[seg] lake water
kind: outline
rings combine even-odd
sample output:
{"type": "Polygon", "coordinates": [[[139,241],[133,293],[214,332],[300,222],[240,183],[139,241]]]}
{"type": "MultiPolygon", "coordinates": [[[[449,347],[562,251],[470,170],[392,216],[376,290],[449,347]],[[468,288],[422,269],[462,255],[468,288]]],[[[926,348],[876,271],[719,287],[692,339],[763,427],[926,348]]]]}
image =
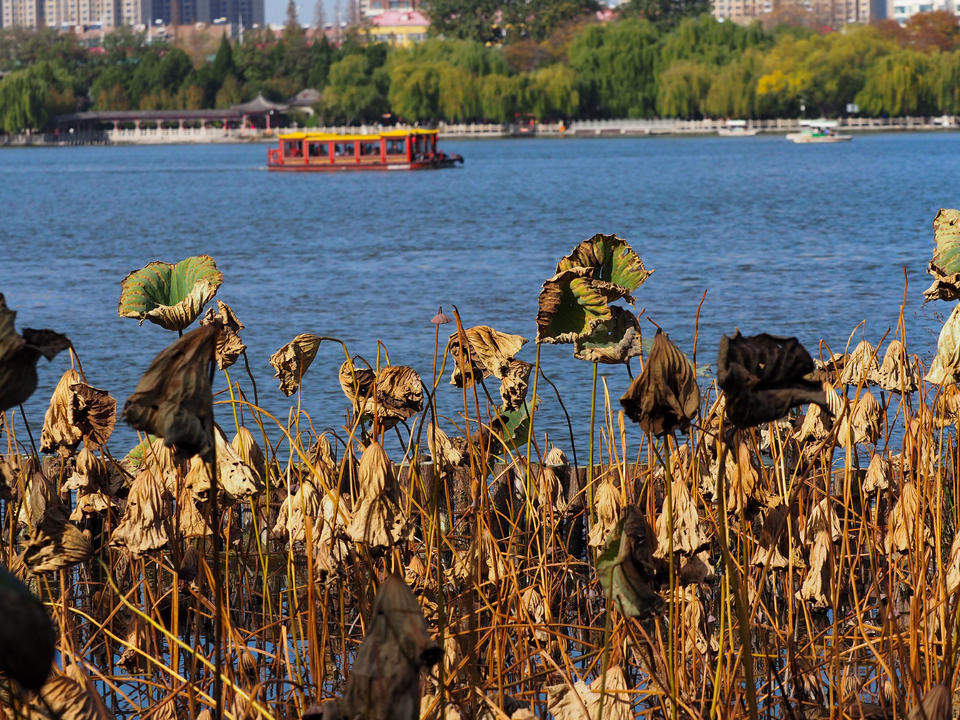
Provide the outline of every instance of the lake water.
{"type": "MultiPolygon", "coordinates": [[[[519,357],[533,362],[538,291],[560,257],[594,232],[615,233],[628,240],[655,273],[637,293],[638,304],[689,353],[697,304],[707,290],[700,321],[699,358],[715,364],[717,342],[723,332],[794,334],[815,354],[819,337],[841,350],[855,324],[865,320],[867,336],[874,344],[897,321],[905,270],[910,283],[906,309],[909,350],[932,357],[945,303],[921,304],[937,209],[959,206],[960,134],[861,135],[848,144],[795,146],[781,137],[516,140],[441,142],[466,158],[462,169],[424,173],[274,174],[264,171],[267,145],[13,149],[0,151],[0,290],[18,314],[17,327],[51,327],[72,337],[91,384],[108,389],[122,404],[155,354],[177,336],[154,325],[117,317],[121,278],[152,260],[173,261],[204,252],[213,255],[226,278],[217,296],[232,306],[246,327],[243,333],[264,406],[285,416],[290,403],[280,394],[267,361],[276,349],[302,331],[337,336],[373,363],[380,338],[394,364],[410,364],[430,383],[434,330],[429,321],[439,306],[457,305],[466,325],[485,324],[532,339],[519,357]]],[[[342,426],[347,404],[336,379],[343,351],[335,344],[323,347],[304,381],[302,402],[318,428],[342,426]]],[[[559,386],[578,429],[588,422],[592,366],[572,359],[572,346],[543,346],[540,363],[559,386]]],[[[66,354],[40,366],[40,385],[26,409],[37,434],[50,393],[69,361],[66,354]]],[[[547,397],[536,426],[566,448],[566,426],[556,404],[547,397]]],[[[615,402],[629,382],[624,367],[600,367],[615,402]]],[[[453,416],[460,402],[460,391],[445,382],[438,395],[441,413],[453,416]]],[[[121,456],[134,436],[119,426],[112,447],[121,456]]],[[[227,426],[229,414],[221,408],[217,417],[227,426]]],[[[582,463],[587,442],[577,439],[582,463]]]]}

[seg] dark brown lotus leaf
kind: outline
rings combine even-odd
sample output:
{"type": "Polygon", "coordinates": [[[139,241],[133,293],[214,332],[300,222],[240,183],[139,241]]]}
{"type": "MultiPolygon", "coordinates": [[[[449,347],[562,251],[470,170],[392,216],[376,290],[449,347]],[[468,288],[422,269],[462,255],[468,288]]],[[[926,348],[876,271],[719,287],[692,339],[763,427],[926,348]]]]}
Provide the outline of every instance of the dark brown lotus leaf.
{"type": "Polygon", "coordinates": [[[79,444],[82,438],[80,430],[71,422],[70,411],[72,400],[72,386],[82,381],[78,372],[71,368],[64,373],[55,388],[45,415],[44,423],[41,434],[40,451],[46,453],[58,452],[64,457],[69,457],[79,444]]]}
{"type": "Polygon", "coordinates": [[[443,658],[442,650],[430,636],[421,610],[414,595],[399,576],[390,575],[382,584],[376,596],[366,636],[358,651],[342,698],[338,703],[339,716],[351,720],[418,720],[420,705],[420,670],[435,665],[443,658]]]}
{"type": "Polygon", "coordinates": [[[671,342],[666,334],[658,330],[649,356],[641,374],[633,381],[620,401],[630,419],[640,424],[645,431],[657,436],[662,436],[675,430],[685,431],[696,414],[699,407],[700,397],[692,364],[680,350],[671,342]]]}
{"type": "Polygon", "coordinates": [[[33,573],[37,573],[65,569],[86,560],[92,553],[90,537],[71,522],[65,522],[61,526],[53,528],[48,524],[42,525],[35,529],[27,541],[23,553],[23,560],[33,573]]]}
{"type": "Polygon", "coordinates": [[[915,706],[909,711],[908,720],[949,720],[952,716],[951,704],[952,700],[950,691],[942,684],[936,684],[924,695],[920,704],[915,706]]]}
{"type": "Polygon", "coordinates": [[[246,349],[246,345],[241,340],[238,333],[244,326],[238,319],[230,307],[222,301],[217,301],[218,308],[216,312],[212,308],[208,308],[205,314],[200,320],[200,325],[211,325],[217,329],[215,355],[218,368],[223,369],[231,367],[246,349]]]}
{"type": "Polygon", "coordinates": [[[781,418],[793,407],[808,403],[815,403],[827,410],[825,391],[821,384],[806,378],[814,369],[813,360],[796,338],[779,337],[766,334],[744,337],[738,331],[734,337],[723,336],[720,341],[717,379],[726,399],[726,416],[734,426],[744,428],[781,418]]]}
{"type": "Polygon", "coordinates": [[[280,389],[285,396],[291,396],[299,389],[304,375],[315,358],[322,340],[321,336],[306,333],[298,335],[291,341],[277,350],[270,358],[270,363],[276,371],[274,376],[280,380],[280,389]]]}
{"type": "Polygon", "coordinates": [[[216,330],[210,326],[203,326],[189,332],[158,354],[140,380],[134,392],[126,401],[123,411],[123,419],[134,428],[163,438],[165,445],[174,447],[183,458],[196,454],[206,456],[213,451],[213,421],[211,377],[216,330]]]}
{"type": "Polygon", "coordinates": [[[112,434],[116,420],[116,400],[107,392],[81,382],[71,386],[70,422],[82,433],[85,444],[89,446],[102,447],[112,434]]]}
{"type": "Polygon", "coordinates": [[[0,626],[0,672],[15,680],[22,686],[30,690],[37,690],[43,686],[53,665],[56,643],[56,632],[48,612],[38,598],[19,580],[5,568],[0,567],[0,606],[3,610],[0,626]]]}
{"type": "Polygon", "coordinates": [[[527,394],[529,382],[529,377],[533,367],[530,363],[520,360],[511,360],[501,380],[500,393],[503,404],[503,411],[510,412],[517,410],[522,406],[527,394]]]}
{"type": "Polygon", "coordinates": [[[751,564],[776,570],[781,570],[788,567],[788,556],[790,552],[788,526],[791,518],[787,506],[781,503],[767,509],[765,513],[758,544],[751,564]]]}
{"type": "Polygon", "coordinates": [[[667,565],[663,560],[655,557],[656,539],[654,532],[636,506],[627,504],[624,514],[603,551],[597,558],[596,571],[607,597],[616,604],[622,614],[629,617],[647,618],[659,611],[663,603],[658,591],[667,565]]]}
{"type": "Polygon", "coordinates": [[[163,503],[163,486],[152,470],[144,470],[137,475],[130,489],[124,514],[119,525],[115,528],[111,536],[110,545],[117,547],[126,547],[135,557],[164,546],[168,539],[164,522],[163,503]]]}
{"type": "Polygon", "coordinates": [[[4,297],[0,293],[0,413],[27,400],[37,387],[36,362],[42,354],[48,361],[71,345],[67,337],[50,330],[40,330],[24,329],[22,335],[16,332],[14,323],[17,312],[8,309],[4,297]]]}
{"type": "Polygon", "coordinates": [[[932,285],[924,291],[925,301],[940,299],[950,301],[960,299],[960,211],[953,209],[940,209],[933,222],[935,247],[927,271],[934,279],[932,285]]]}
{"type": "Polygon", "coordinates": [[[624,308],[615,305],[610,307],[612,318],[597,325],[590,334],[574,340],[574,357],[581,360],[609,364],[618,364],[625,363],[631,358],[640,356],[642,352],[640,327],[635,315],[624,308]]]}
{"type": "Polygon", "coordinates": [[[452,373],[450,383],[458,387],[470,387],[478,379],[494,376],[501,380],[507,372],[511,361],[527,341],[525,337],[500,332],[486,325],[480,325],[463,330],[463,337],[457,332],[452,333],[449,338],[448,345],[455,363],[452,373]]]}

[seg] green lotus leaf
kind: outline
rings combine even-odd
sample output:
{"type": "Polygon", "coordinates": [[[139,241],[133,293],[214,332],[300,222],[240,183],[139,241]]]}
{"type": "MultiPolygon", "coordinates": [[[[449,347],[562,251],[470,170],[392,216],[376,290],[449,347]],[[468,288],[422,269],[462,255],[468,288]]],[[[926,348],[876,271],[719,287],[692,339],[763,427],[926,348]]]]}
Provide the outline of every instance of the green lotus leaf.
{"type": "Polygon", "coordinates": [[[568,343],[591,334],[603,322],[612,320],[612,313],[608,302],[624,297],[619,287],[609,282],[598,281],[593,278],[594,270],[589,268],[575,267],[559,272],[543,284],[538,303],[537,326],[537,343],[545,342],[553,344],[568,343]]]}
{"type": "Polygon", "coordinates": [[[935,246],[932,259],[928,266],[928,273],[934,277],[934,283],[923,293],[927,300],[960,300],[960,210],[950,209],[940,209],[933,222],[935,246]]]}
{"type": "Polygon", "coordinates": [[[612,364],[626,363],[629,359],[642,354],[641,333],[639,325],[634,315],[623,307],[611,306],[612,319],[599,323],[590,334],[574,340],[574,357],[585,361],[612,364]]]}
{"type": "Polygon", "coordinates": [[[654,557],[653,552],[656,546],[656,539],[652,528],[634,505],[627,505],[624,514],[596,562],[597,575],[607,596],[618,608],[624,616],[645,619],[658,612],[662,606],[662,600],[657,591],[661,579],[663,562],[654,557]]]}
{"type": "Polygon", "coordinates": [[[959,382],[960,378],[960,303],[954,309],[942,328],[938,341],[937,353],[925,378],[926,382],[943,385],[959,382]]]}
{"type": "Polygon", "coordinates": [[[631,301],[630,293],[638,288],[652,273],[644,265],[642,260],[626,241],[615,235],[598,234],[582,242],[568,255],[561,259],[556,268],[556,273],[577,267],[585,267],[594,270],[593,278],[598,281],[610,283],[621,289],[621,296],[631,301]]]}
{"type": "Polygon", "coordinates": [[[124,277],[118,311],[120,316],[138,319],[142,325],[144,320],[148,320],[169,330],[181,331],[192,323],[200,314],[205,304],[212,299],[223,280],[222,272],[218,271],[214,259],[206,254],[187,258],[175,264],[153,261],[140,270],[135,271],[124,277]]]}

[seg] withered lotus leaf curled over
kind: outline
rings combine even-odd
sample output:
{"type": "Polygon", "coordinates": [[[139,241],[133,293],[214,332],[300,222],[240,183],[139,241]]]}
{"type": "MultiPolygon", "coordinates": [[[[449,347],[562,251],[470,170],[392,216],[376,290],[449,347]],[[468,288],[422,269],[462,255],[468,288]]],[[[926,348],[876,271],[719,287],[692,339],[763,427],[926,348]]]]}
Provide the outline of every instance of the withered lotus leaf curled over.
{"type": "Polygon", "coordinates": [[[72,522],[66,521],[61,523],[44,523],[35,528],[27,540],[22,557],[24,562],[33,573],[48,572],[67,568],[84,561],[92,555],[91,538],[72,522]]]}
{"type": "Polygon", "coordinates": [[[936,684],[931,687],[923,697],[920,703],[910,709],[907,720],[950,720],[952,716],[952,702],[951,693],[944,684],[936,684]]]}
{"type": "Polygon", "coordinates": [[[65,457],[69,457],[79,444],[82,438],[80,430],[71,422],[70,413],[72,401],[72,386],[82,381],[78,372],[70,367],[62,376],[55,388],[45,415],[41,436],[40,451],[46,453],[59,452],[65,457]]]}
{"type": "Polygon", "coordinates": [[[378,372],[365,368],[357,368],[348,361],[344,361],[339,371],[339,381],[344,394],[352,404],[355,412],[360,415],[378,418],[386,429],[391,427],[401,420],[408,419],[423,409],[422,380],[416,371],[407,366],[384,366],[378,372]]]}
{"type": "Polygon", "coordinates": [[[37,690],[43,686],[52,668],[57,640],[54,626],[46,609],[37,597],[18,579],[5,568],[0,566],[0,605],[3,609],[3,617],[0,623],[0,670],[28,690],[37,690]]]}
{"type": "Polygon", "coordinates": [[[608,668],[605,677],[601,674],[588,686],[581,680],[577,680],[573,685],[561,684],[547,687],[547,705],[549,713],[557,720],[595,720],[601,717],[607,720],[634,720],[635,716],[628,691],[630,689],[622,670],[619,665],[608,668]]]}
{"type": "Polygon", "coordinates": [[[480,325],[463,330],[463,339],[457,331],[449,335],[448,346],[455,362],[451,377],[450,383],[458,387],[471,387],[477,379],[493,376],[502,379],[506,373],[510,362],[528,340],[520,335],[503,333],[485,325],[480,325]]]}
{"type": "Polygon", "coordinates": [[[230,496],[235,499],[251,497],[260,491],[257,475],[251,467],[246,464],[238,453],[228,441],[224,432],[219,426],[214,425],[217,470],[219,486],[230,496]]]}
{"type": "Polygon", "coordinates": [[[925,378],[927,382],[941,385],[945,385],[958,382],[960,378],[960,304],[959,302],[941,329],[937,345],[937,352],[925,378]]]}
{"type": "Polygon", "coordinates": [[[830,606],[829,596],[831,588],[833,570],[830,558],[832,541],[828,532],[822,531],[817,534],[811,547],[807,571],[797,595],[799,600],[810,603],[811,608],[817,610],[824,610],[830,606]]]}
{"type": "Polygon", "coordinates": [[[862,340],[846,358],[838,382],[843,385],[857,386],[861,384],[867,385],[876,381],[879,371],[876,356],[876,348],[868,341],[862,340]]]}
{"type": "Polygon", "coordinates": [[[621,519],[622,514],[620,493],[614,484],[608,480],[604,480],[599,483],[594,499],[594,504],[596,512],[596,516],[590,527],[588,537],[588,544],[592,547],[603,547],[608,543],[612,534],[617,531],[617,526],[621,519]]]}
{"type": "Polygon", "coordinates": [[[116,400],[107,392],[81,382],[71,386],[70,407],[69,421],[80,431],[86,446],[102,447],[112,434],[116,420],[116,400]]]}
{"type": "Polygon", "coordinates": [[[366,637],[358,650],[342,698],[336,701],[334,709],[325,707],[324,720],[339,718],[346,720],[418,720],[420,705],[420,670],[438,664],[444,653],[430,636],[421,610],[414,595],[399,576],[391,575],[382,584],[375,599],[366,637]]]}
{"type": "Polygon", "coordinates": [[[791,519],[789,511],[786,505],[780,503],[768,508],[765,512],[757,547],[753,556],[751,563],[756,566],[766,567],[772,570],[781,570],[788,567],[789,541],[788,525],[791,519]]]}
{"type": "Polygon", "coordinates": [[[16,332],[14,323],[17,312],[8,309],[4,297],[0,293],[0,412],[14,407],[28,399],[36,389],[37,379],[36,363],[42,354],[49,361],[60,352],[70,347],[70,340],[65,336],[50,330],[40,330],[24,329],[22,335],[16,332]]]}
{"type": "MultiPolygon", "coordinates": [[[[308,518],[314,524],[320,511],[321,495],[310,480],[303,480],[296,491],[287,495],[280,504],[275,525],[272,532],[274,538],[286,541],[288,548],[298,543],[303,543],[306,539],[306,526],[308,518]]],[[[313,533],[317,533],[317,528],[313,527],[313,533]]]]}
{"type": "Polygon", "coordinates": [[[266,462],[263,452],[250,431],[246,426],[241,426],[230,443],[244,463],[256,473],[258,482],[263,483],[266,478],[266,462]]]}
{"type": "Polygon", "coordinates": [[[953,209],[940,209],[933,222],[935,247],[932,258],[926,271],[935,279],[932,285],[923,293],[926,300],[960,300],[960,211],[953,209]]]}
{"type": "Polygon", "coordinates": [[[677,430],[685,431],[699,409],[700,397],[693,366],[684,354],[671,342],[666,334],[658,330],[649,356],[641,374],[633,380],[626,393],[621,397],[620,401],[630,419],[639,423],[644,430],[656,436],[662,436],[677,430]]]}
{"type": "Polygon", "coordinates": [[[815,403],[826,409],[826,398],[822,385],[806,377],[815,370],[813,360],[796,338],[778,337],[767,334],[745,337],[738,331],[734,337],[722,336],[719,347],[717,380],[726,400],[725,415],[735,427],[744,428],[779,419],[793,407],[808,403],[815,403]]]}
{"type": "Polygon", "coordinates": [[[466,455],[461,448],[457,446],[439,426],[431,422],[426,430],[428,446],[431,457],[438,465],[442,473],[443,472],[462,465],[466,455]]]}
{"type": "Polygon", "coordinates": [[[629,617],[647,618],[659,611],[663,601],[657,591],[661,581],[665,565],[663,560],[655,557],[656,541],[654,532],[638,509],[632,505],[628,505],[621,520],[596,563],[597,574],[608,598],[615,603],[622,614],[629,617]]]}
{"type": "Polygon", "coordinates": [[[30,720],[111,720],[103,703],[90,683],[83,684],[66,673],[57,672],[48,680],[39,692],[43,702],[35,701],[30,714],[30,720]]]}
{"type": "Polygon", "coordinates": [[[163,485],[152,470],[143,470],[136,476],[130,489],[124,514],[120,522],[111,535],[110,544],[116,547],[124,547],[136,557],[165,545],[168,539],[165,527],[163,509],[163,485]]]}
{"type": "Polygon", "coordinates": [[[238,319],[232,309],[224,301],[217,300],[218,308],[216,312],[210,307],[200,321],[200,325],[210,325],[216,328],[217,332],[216,338],[215,357],[218,368],[223,369],[231,367],[246,349],[246,345],[241,341],[238,332],[245,327],[238,319]]]}
{"type": "Polygon", "coordinates": [[[139,381],[134,392],[126,401],[123,411],[123,419],[134,428],[163,438],[165,445],[175,447],[180,456],[207,455],[213,450],[213,419],[211,378],[216,330],[209,325],[191,331],[159,353],[139,381]]]}
{"type": "Polygon", "coordinates": [[[393,466],[381,445],[373,441],[362,453],[358,470],[359,496],[355,502],[353,516],[346,532],[354,542],[374,547],[391,547],[407,534],[409,524],[400,504],[400,491],[393,466]]]}
{"type": "Polygon", "coordinates": [[[315,358],[319,347],[323,340],[321,336],[305,333],[296,336],[291,341],[280,348],[271,356],[270,363],[275,369],[275,377],[280,380],[280,390],[286,396],[291,396],[299,389],[304,375],[315,358]]]}
{"type": "Polygon", "coordinates": [[[668,498],[664,497],[664,505],[656,521],[657,544],[656,557],[668,557],[672,538],[673,552],[692,556],[708,545],[709,541],[697,510],[694,500],[684,479],[677,478],[672,481],[671,494],[673,504],[668,504],[668,498]]]}
{"type": "Polygon", "coordinates": [[[917,380],[902,342],[894,339],[888,346],[877,374],[877,385],[885,391],[897,393],[915,391],[917,386],[917,380]]]}
{"type": "Polygon", "coordinates": [[[500,388],[500,394],[503,404],[502,408],[504,412],[512,412],[518,410],[523,404],[527,394],[530,374],[533,368],[531,364],[521,360],[511,360],[502,378],[500,388]]]}
{"type": "Polygon", "coordinates": [[[916,486],[911,482],[905,482],[901,494],[890,513],[887,523],[887,531],[884,541],[884,551],[886,555],[891,556],[895,554],[907,554],[919,544],[931,544],[931,535],[925,517],[920,514],[919,498],[916,486]]]}
{"type": "Polygon", "coordinates": [[[868,496],[873,495],[886,490],[890,488],[891,468],[891,463],[889,457],[883,453],[877,451],[872,457],[864,478],[864,481],[861,488],[863,493],[868,496]]]}
{"type": "Polygon", "coordinates": [[[158,261],[151,262],[139,270],[130,273],[122,280],[118,314],[122,317],[138,319],[141,325],[145,319],[169,330],[183,330],[199,316],[204,306],[215,294],[222,283],[223,277],[213,258],[206,254],[187,258],[175,264],[158,261]]]}
{"type": "Polygon", "coordinates": [[[589,362],[597,362],[607,364],[618,364],[625,363],[630,359],[641,355],[642,351],[640,326],[634,314],[624,308],[615,305],[610,307],[611,319],[599,323],[590,334],[574,339],[574,357],[589,362]]]}
{"type": "MultiPolygon", "coordinates": [[[[186,480],[176,488],[176,503],[175,524],[177,534],[182,538],[204,537],[211,535],[212,531],[196,504],[197,495],[195,491],[195,482],[188,482],[186,480]]],[[[206,464],[195,455],[191,460],[191,472],[207,474],[206,464]]]]}
{"type": "Polygon", "coordinates": [[[882,408],[874,395],[864,388],[851,406],[850,413],[844,413],[838,431],[838,442],[842,447],[846,447],[852,437],[853,444],[875,444],[879,436],[882,423],[882,408]]]}

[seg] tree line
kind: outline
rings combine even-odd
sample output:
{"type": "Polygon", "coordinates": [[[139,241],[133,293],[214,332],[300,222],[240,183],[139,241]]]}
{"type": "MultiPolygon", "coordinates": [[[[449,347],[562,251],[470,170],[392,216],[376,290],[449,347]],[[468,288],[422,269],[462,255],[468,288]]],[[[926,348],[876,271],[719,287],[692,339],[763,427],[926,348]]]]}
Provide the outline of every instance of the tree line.
{"type": "Polygon", "coordinates": [[[0,29],[0,130],[11,133],[43,128],[53,115],[83,110],[224,108],[262,94],[279,102],[308,87],[321,91],[315,115],[294,118],[305,124],[332,124],[382,121],[385,117],[412,122],[542,120],[584,118],[830,116],[842,114],[850,102],[868,115],[960,114],[960,23],[950,12],[915,15],[904,28],[891,21],[828,32],[797,26],[762,27],[720,22],[705,14],[677,18],[665,0],[632,0],[645,3],[643,12],[627,10],[618,21],[601,23],[582,16],[557,23],[552,30],[528,27],[514,37],[504,29],[497,44],[480,39],[492,31],[475,23],[477,37],[452,37],[435,27],[436,36],[408,48],[395,48],[351,34],[338,46],[311,37],[292,22],[280,36],[265,30],[244,33],[243,43],[222,40],[215,55],[197,58],[171,43],[147,43],[143,36],[126,29],[115,30],[95,49],[84,47],[74,36],[49,30],[0,29]],[[649,20],[666,7],[661,20],[649,20]]]}

